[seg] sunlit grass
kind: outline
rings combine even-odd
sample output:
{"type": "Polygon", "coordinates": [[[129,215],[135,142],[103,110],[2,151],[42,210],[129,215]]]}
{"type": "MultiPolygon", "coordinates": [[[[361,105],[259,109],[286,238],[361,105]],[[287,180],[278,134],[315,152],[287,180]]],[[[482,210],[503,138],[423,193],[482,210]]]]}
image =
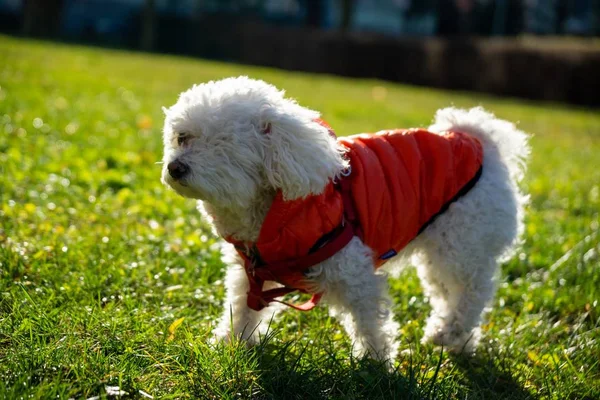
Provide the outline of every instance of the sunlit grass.
{"type": "Polygon", "coordinates": [[[600,113],[581,109],[396,85],[378,81],[346,79],[195,60],[38,43],[0,37],[0,398],[86,398],[121,390],[134,397],[177,398],[529,398],[600,398],[600,304],[600,218],[600,113]],[[162,105],[174,104],[178,93],[194,83],[239,74],[265,79],[284,89],[303,104],[319,110],[339,134],[408,126],[426,126],[440,106],[483,106],[534,134],[532,160],[524,186],[531,196],[525,245],[516,258],[504,265],[498,293],[485,326],[480,354],[474,359],[452,358],[432,347],[418,345],[429,308],[412,270],[392,282],[396,319],[401,323],[402,355],[395,361],[396,372],[389,374],[376,364],[349,359],[350,344],[336,322],[321,308],[307,314],[290,311],[273,324],[273,333],[259,348],[213,345],[209,341],[223,295],[219,242],[210,233],[191,202],[178,197],[160,184],[162,105]]]}

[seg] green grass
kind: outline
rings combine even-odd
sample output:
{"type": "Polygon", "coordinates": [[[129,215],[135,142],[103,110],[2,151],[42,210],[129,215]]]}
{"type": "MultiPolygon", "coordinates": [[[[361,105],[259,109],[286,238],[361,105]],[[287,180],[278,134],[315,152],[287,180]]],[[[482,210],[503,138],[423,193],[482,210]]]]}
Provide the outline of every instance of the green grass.
{"type": "Polygon", "coordinates": [[[517,398],[600,399],[600,217],[600,112],[561,106],[404,86],[369,80],[356,80],[181,58],[101,50],[19,40],[0,36],[0,398],[70,398],[106,397],[106,386],[117,386],[132,398],[144,398],[144,392],[158,398],[442,398],[497,399],[517,398]],[[418,345],[429,308],[412,269],[391,282],[395,316],[401,324],[401,354],[391,374],[375,363],[350,358],[350,341],[322,307],[306,314],[287,310],[282,319],[272,324],[272,333],[258,348],[210,344],[210,332],[215,323],[223,296],[219,241],[211,235],[190,200],[180,198],[160,184],[162,105],[173,105],[179,92],[200,81],[243,74],[273,82],[305,105],[319,110],[340,134],[429,124],[437,108],[453,104],[466,107],[481,105],[532,133],[533,156],[524,186],[531,196],[523,251],[503,268],[498,294],[489,315],[478,357],[471,359],[451,357],[434,347],[418,345]],[[179,318],[185,318],[176,329],[169,329],[179,318]]]}

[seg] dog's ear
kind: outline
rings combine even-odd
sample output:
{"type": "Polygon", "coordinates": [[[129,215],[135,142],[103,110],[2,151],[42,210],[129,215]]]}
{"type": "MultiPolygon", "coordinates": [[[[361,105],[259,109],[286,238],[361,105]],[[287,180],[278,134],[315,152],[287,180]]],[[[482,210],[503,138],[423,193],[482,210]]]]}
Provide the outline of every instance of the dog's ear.
{"type": "Polygon", "coordinates": [[[295,112],[277,115],[266,113],[261,122],[261,134],[265,136],[266,147],[264,164],[266,176],[270,185],[277,189],[281,190],[285,200],[291,200],[321,193],[330,180],[340,174],[347,166],[347,162],[343,156],[344,150],[329,133],[327,128],[316,122],[317,113],[303,108],[295,112]],[[305,115],[301,115],[303,110],[305,115]]]}

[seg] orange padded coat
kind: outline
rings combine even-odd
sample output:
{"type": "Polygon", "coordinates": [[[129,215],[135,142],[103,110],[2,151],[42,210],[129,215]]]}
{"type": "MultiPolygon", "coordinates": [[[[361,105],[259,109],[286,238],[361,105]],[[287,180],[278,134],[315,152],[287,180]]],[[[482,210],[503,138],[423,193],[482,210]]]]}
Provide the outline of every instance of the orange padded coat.
{"type": "MultiPolygon", "coordinates": [[[[244,260],[249,281],[248,306],[258,311],[278,297],[295,290],[307,292],[308,286],[303,273],[312,266],[330,257],[346,245],[356,235],[373,250],[374,264],[378,267],[402,249],[454,201],[473,187],[481,174],[483,155],[482,146],[476,138],[457,132],[435,134],[422,129],[385,131],[341,138],[337,141],[346,148],[351,169],[336,183],[329,183],[321,194],[284,202],[281,192],[277,194],[263,224],[256,243],[242,243],[231,240],[244,260]],[[266,291],[261,290],[265,281],[280,282],[285,287],[266,291]]],[[[320,293],[305,305],[292,307],[304,310],[311,309],[319,301],[320,293]]]]}

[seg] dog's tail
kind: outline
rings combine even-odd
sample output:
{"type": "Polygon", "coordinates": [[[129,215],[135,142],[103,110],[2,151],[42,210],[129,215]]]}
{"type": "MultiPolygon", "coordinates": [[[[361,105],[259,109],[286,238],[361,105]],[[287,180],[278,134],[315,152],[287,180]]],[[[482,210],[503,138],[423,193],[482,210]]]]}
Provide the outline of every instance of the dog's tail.
{"type": "MultiPolygon", "coordinates": [[[[477,137],[482,143],[484,152],[483,163],[483,171],[482,180],[486,177],[493,181],[499,179],[510,185],[513,195],[512,199],[516,214],[516,234],[512,242],[500,257],[499,261],[505,261],[511,258],[520,246],[524,227],[523,222],[525,206],[530,198],[522,192],[518,182],[523,178],[526,168],[526,162],[530,152],[527,134],[519,130],[514,124],[497,118],[479,107],[468,110],[464,110],[453,108],[442,109],[437,112],[434,124],[429,128],[433,132],[451,131],[460,132],[477,137]]],[[[505,198],[507,207],[511,200],[505,198]]]]}
{"type": "Polygon", "coordinates": [[[484,170],[486,162],[485,158],[495,153],[500,157],[502,164],[506,167],[513,182],[520,182],[525,172],[526,162],[530,152],[528,141],[529,136],[518,129],[513,123],[499,119],[480,107],[468,110],[452,108],[441,109],[436,114],[434,124],[428,129],[433,132],[455,131],[465,133],[477,137],[482,143],[484,150],[484,170]]]}

